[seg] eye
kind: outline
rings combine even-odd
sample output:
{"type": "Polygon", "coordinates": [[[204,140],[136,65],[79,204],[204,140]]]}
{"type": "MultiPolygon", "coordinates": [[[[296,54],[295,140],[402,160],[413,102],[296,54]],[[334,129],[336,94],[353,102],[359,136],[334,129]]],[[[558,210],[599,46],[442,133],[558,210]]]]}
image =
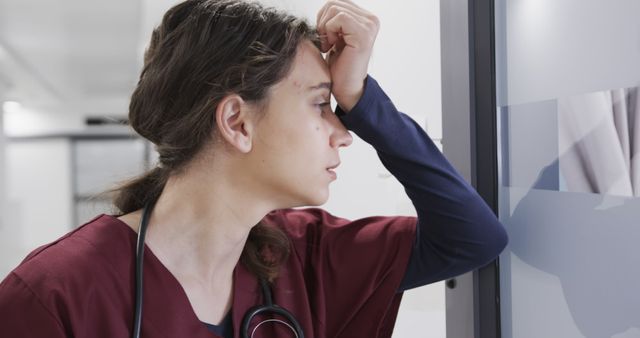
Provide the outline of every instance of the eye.
{"type": "Polygon", "coordinates": [[[330,107],[330,101],[324,101],[326,102],[322,102],[314,104],[317,107],[321,110],[323,111],[326,107],[330,107]]]}

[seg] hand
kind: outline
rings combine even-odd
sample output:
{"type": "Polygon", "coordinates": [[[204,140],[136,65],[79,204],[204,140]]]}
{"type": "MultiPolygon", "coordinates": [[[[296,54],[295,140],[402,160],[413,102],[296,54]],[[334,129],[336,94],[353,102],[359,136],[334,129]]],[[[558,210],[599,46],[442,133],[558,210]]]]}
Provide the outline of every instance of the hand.
{"type": "Polygon", "coordinates": [[[359,7],[349,0],[329,0],[320,10],[317,16],[317,28],[321,41],[321,51],[324,53],[328,52],[327,59],[332,80],[332,90],[338,104],[346,112],[350,111],[361,97],[364,89],[364,81],[367,75],[368,65],[375,39],[379,29],[379,20],[375,15],[359,7]]]}

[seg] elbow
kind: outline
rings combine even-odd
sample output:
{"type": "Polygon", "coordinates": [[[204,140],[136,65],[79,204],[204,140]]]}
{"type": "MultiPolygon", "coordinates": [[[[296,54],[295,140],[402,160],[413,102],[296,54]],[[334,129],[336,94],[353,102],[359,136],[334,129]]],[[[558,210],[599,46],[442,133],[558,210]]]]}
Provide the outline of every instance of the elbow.
{"type": "Polygon", "coordinates": [[[483,265],[486,265],[494,260],[503,252],[507,245],[509,240],[508,235],[504,226],[500,222],[496,220],[492,226],[494,231],[487,232],[492,235],[486,237],[484,242],[483,249],[479,253],[478,261],[482,261],[483,265]]]}
{"type": "Polygon", "coordinates": [[[496,257],[502,253],[508,244],[509,240],[507,232],[503,224],[499,222],[497,222],[497,226],[496,224],[497,229],[495,241],[495,246],[497,250],[496,253],[496,257]]]}
{"type": "Polygon", "coordinates": [[[482,201],[479,203],[470,203],[466,205],[475,205],[477,208],[470,208],[471,212],[469,218],[471,224],[473,224],[473,232],[476,236],[478,246],[476,254],[476,262],[486,265],[496,259],[504,250],[507,246],[509,241],[508,235],[505,227],[490,208],[482,201]]]}

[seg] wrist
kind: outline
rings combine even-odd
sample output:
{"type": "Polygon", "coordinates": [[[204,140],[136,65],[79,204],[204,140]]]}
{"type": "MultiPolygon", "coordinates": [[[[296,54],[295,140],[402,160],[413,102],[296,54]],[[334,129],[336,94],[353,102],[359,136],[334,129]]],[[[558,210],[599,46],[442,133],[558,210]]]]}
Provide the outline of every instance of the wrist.
{"type": "Polygon", "coordinates": [[[340,88],[334,88],[333,94],[337,102],[337,103],[344,112],[347,113],[353,109],[359,101],[363,95],[366,82],[366,76],[360,81],[356,80],[358,83],[351,85],[349,89],[344,87],[340,88]]]}
{"type": "Polygon", "coordinates": [[[357,91],[353,93],[340,95],[334,95],[337,103],[344,112],[347,113],[353,109],[356,105],[362,96],[364,89],[363,87],[357,91]]]}

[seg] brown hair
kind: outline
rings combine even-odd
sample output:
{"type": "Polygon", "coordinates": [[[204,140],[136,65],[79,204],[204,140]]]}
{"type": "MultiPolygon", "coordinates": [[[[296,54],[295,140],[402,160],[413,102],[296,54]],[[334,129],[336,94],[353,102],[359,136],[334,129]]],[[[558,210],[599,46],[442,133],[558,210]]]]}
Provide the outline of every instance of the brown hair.
{"type": "MultiPolygon", "coordinates": [[[[132,95],[129,110],[129,119],[132,127],[142,136],[155,144],[159,157],[159,166],[116,189],[114,204],[124,214],[143,208],[145,204],[158,198],[170,175],[180,173],[202,148],[213,139],[216,107],[222,98],[232,93],[240,95],[245,101],[261,104],[267,99],[268,90],[288,73],[299,45],[304,39],[317,43],[317,32],[303,20],[256,3],[237,0],[188,0],[173,7],[165,14],[161,24],[153,31],[150,43],[145,54],[144,65],[138,84],[132,95]]],[[[277,228],[259,224],[252,228],[241,258],[246,267],[259,277],[272,281],[277,275],[279,266],[289,254],[289,239],[277,228]]]]}

